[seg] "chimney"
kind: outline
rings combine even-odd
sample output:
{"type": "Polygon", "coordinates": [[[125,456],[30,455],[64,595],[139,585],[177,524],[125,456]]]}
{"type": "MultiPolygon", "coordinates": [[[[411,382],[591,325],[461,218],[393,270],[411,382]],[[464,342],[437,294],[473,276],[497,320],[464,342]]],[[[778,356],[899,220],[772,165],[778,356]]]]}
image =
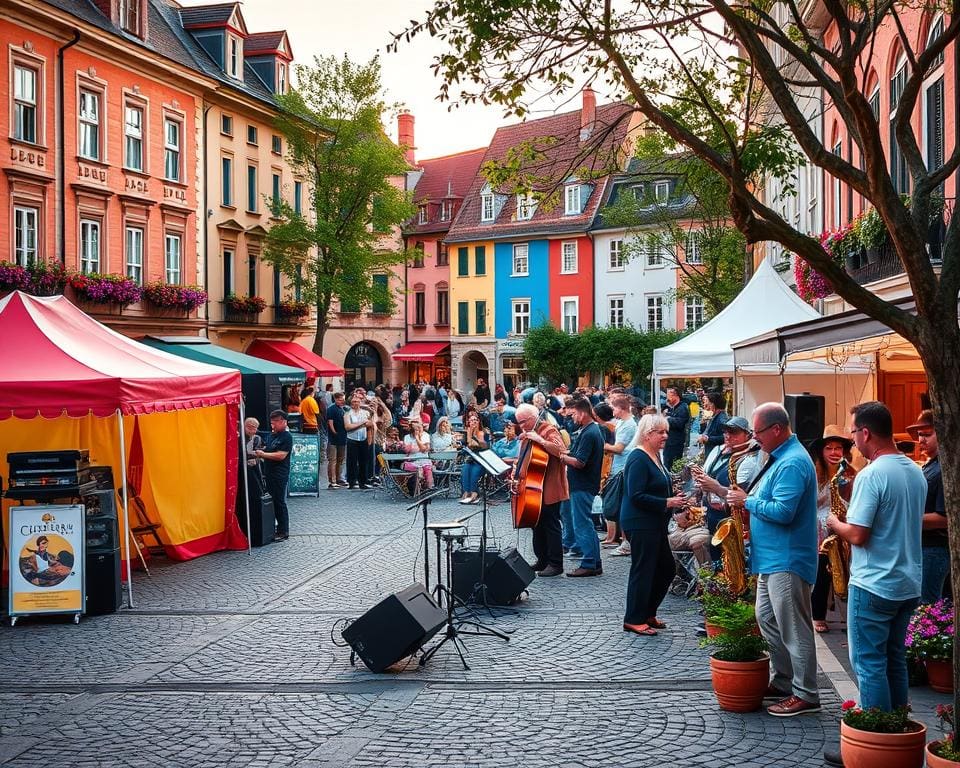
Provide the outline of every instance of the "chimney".
{"type": "Polygon", "coordinates": [[[398,132],[398,143],[404,150],[404,157],[411,166],[415,166],[414,120],[414,116],[408,110],[404,110],[399,113],[397,118],[398,132]]]}
{"type": "Polygon", "coordinates": [[[596,118],[596,97],[591,87],[588,85],[583,88],[582,95],[581,122],[580,139],[584,141],[589,138],[592,132],[596,118]]]}

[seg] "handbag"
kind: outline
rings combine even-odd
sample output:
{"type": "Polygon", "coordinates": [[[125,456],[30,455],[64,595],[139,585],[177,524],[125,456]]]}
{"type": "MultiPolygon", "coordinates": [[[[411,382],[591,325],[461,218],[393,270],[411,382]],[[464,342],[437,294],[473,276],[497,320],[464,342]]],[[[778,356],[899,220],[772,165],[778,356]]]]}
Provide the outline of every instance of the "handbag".
{"type": "Polygon", "coordinates": [[[609,477],[604,485],[600,495],[602,500],[603,508],[603,515],[606,520],[613,522],[619,521],[619,519],[624,487],[624,473],[622,470],[616,474],[609,477]]]}

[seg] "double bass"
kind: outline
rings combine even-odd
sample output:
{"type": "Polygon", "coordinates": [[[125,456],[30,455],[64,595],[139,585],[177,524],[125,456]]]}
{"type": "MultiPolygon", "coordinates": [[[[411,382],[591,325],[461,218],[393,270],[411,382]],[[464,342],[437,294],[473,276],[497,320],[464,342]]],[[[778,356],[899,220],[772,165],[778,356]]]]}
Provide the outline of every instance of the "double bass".
{"type": "MultiPolygon", "coordinates": [[[[550,456],[542,446],[528,440],[525,441],[516,465],[515,474],[517,486],[511,501],[512,519],[515,528],[534,528],[538,523],[542,506],[544,481],[550,456]]],[[[535,431],[546,411],[542,411],[531,431],[535,431]]]]}

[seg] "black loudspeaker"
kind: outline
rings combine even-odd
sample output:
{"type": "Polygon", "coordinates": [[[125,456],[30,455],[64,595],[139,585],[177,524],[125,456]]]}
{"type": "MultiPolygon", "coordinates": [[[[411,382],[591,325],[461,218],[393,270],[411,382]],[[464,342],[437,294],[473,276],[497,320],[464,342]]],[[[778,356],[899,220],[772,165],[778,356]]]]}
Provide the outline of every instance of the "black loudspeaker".
{"type": "Polygon", "coordinates": [[[97,490],[112,490],[116,487],[113,480],[113,472],[111,466],[106,465],[104,466],[90,466],[90,475],[96,482],[97,490]]]}
{"type": "Polygon", "coordinates": [[[106,490],[97,490],[83,497],[82,501],[85,508],[85,514],[88,516],[117,516],[116,490],[112,489],[106,490]]]}
{"type": "MultiPolygon", "coordinates": [[[[486,553],[486,569],[484,581],[486,588],[486,602],[491,605],[512,605],[535,578],[535,572],[515,548],[510,547],[502,551],[488,549],[486,553]]],[[[462,548],[453,553],[453,590],[455,595],[465,602],[473,601],[482,602],[483,597],[479,588],[481,553],[479,548],[462,548]]]]}
{"type": "Polygon", "coordinates": [[[85,558],[86,572],[86,614],[91,615],[99,615],[116,612],[122,603],[122,591],[120,567],[120,549],[107,551],[88,551],[85,558]]]}
{"type": "Polygon", "coordinates": [[[118,521],[115,516],[96,516],[86,515],[85,523],[86,549],[88,553],[103,553],[119,549],[119,540],[118,521]]]}
{"type": "Polygon", "coordinates": [[[784,404],[789,416],[792,429],[802,443],[807,447],[813,441],[822,437],[825,425],[825,396],[804,393],[785,396],[784,404]]]}
{"type": "Polygon", "coordinates": [[[251,473],[248,477],[248,491],[250,503],[250,523],[251,531],[247,532],[247,522],[245,508],[245,501],[242,495],[242,489],[238,489],[237,516],[241,530],[249,537],[251,546],[260,547],[273,542],[275,527],[275,517],[272,497],[266,491],[262,490],[257,476],[251,473]]]}
{"type": "Polygon", "coordinates": [[[378,673],[400,660],[413,654],[434,636],[446,623],[446,612],[438,607],[422,585],[414,584],[386,598],[345,628],[342,633],[343,638],[371,671],[378,673]]]}

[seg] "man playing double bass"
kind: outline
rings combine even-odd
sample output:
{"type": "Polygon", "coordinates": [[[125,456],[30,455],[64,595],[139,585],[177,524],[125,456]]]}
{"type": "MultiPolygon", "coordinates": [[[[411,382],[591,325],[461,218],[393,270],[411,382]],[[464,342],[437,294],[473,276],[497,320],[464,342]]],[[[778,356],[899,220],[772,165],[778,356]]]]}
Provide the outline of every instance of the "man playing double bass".
{"type": "Polygon", "coordinates": [[[523,463],[524,449],[529,442],[541,446],[549,456],[543,483],[543,497],[539,519],[533,530],[533,547],[537,560],[533,567],[540,577],[557,576],[563,574],[563,554],[561,538],[560,504],[569,498],[569,493],[565,468],[560,458],[566,448],[558,429],[549,419],[540,419],[538,424],[539,411],[533,404],[522,404],[517,409],[515,417],[522,431],[520,438],[524,442],[521,451],[521,459],[514,470],[516,482],[523,463]]]}

